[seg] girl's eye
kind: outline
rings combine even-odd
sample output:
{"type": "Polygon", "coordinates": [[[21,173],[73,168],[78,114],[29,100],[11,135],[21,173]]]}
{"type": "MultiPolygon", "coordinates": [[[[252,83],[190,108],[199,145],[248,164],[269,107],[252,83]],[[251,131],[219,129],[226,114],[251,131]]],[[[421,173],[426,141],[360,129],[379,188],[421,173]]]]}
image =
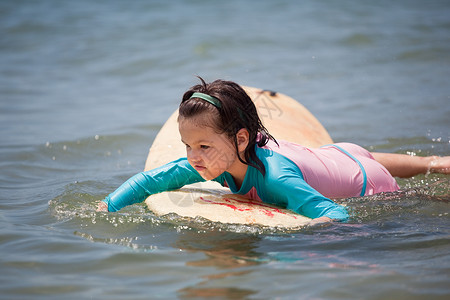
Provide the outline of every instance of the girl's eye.
{"type": "Polygon", "coordinates": [[[208,149],[211,147],[206,145],[201,145],[201,148],[204,149],[208,149]]]}

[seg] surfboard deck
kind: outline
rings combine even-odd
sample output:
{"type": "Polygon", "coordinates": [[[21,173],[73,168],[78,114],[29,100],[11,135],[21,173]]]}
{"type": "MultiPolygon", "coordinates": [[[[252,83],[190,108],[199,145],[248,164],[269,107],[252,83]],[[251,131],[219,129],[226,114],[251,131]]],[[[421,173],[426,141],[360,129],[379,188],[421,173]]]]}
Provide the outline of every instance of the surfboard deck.
{"type": "MultiPolygon", "coordinates": [[[[150,196],[145,201],[149,209],[157,215],[164,215],[174,213],[182,217],[194,218],[201,217],[214,222],[265,226],[272,227],[294,228],[306,225],[311,219],[288,210],[254,200],[247,199],[242,196],[231,194],[230,190],[215,182],[209,181],[186,186],[177,191],[165,192],[150,196]]],[[[255,104],[263,124],[276,139],[286,140],[309,147],[319,147],[323,145],[332,143],[332,139],[319,121],[301,104],[292,98],[283,94],[250,87],[243,87],[255,104]]],[[[185,147],[181,141],[177,124],[178,111],[175,111],[165,123],[156,137],[149,151],[144,170],[149,170],[185,156],[185,147]]]]}

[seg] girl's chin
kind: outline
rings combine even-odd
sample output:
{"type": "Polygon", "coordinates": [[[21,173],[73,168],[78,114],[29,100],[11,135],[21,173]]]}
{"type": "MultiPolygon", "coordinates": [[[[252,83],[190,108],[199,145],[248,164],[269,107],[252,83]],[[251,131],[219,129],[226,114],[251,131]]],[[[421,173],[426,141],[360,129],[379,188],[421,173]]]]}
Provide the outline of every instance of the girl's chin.
{"type": "Polygon", "coordinates": [[[212,180],[219,176],[220,174],[219,175],[215,175],[208,172],[199,172],[200,176],[207,181],[212,180]]]}
{"type": "Polygon", "coordinates": [[[208,174],[200,174],[202,178],[206,180],[207,181],[211,180],[217,177],[214,177],[208,174]]]}

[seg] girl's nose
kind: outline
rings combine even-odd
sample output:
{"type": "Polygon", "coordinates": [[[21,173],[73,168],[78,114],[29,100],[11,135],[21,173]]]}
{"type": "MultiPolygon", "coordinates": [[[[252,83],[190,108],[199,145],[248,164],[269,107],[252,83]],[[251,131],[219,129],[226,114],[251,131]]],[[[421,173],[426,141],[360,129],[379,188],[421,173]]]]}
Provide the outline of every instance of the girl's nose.
{"type": "Polygon", "coordinates": [[[201,161],[201,156],[200,156],[198,151],[190,149],[190,150],[187,151],[187,156],[188,160],[189,160],[193,162],[197,162],[201,161]]]}

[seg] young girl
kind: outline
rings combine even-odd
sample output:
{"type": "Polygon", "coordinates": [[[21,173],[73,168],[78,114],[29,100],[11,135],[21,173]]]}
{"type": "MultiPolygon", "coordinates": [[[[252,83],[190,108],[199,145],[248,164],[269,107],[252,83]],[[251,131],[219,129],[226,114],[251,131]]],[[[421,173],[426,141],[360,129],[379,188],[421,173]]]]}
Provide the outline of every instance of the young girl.
{"type": "Polygon", "coordinates": [[[369,195],[382,192],[393,192],[399,188],[393,176],[405,177],[428,172],[450,173],[450,157],[415,157],[397,154],[372,153],[354,144],[342,143],[311,149],[285,141],[278,141],[273,138],[262,124],[252,100],[238,84],[229,81],[217,80],[211,83],[206,83],[200,78],[201,84],[194,86],[184,94],[179,109],[178,123],[182,141],[186,146],[187,158],[182,158],[150,171],[140,173],[132,177],[100,203],[98,207],[98,211],[116,211],[128,205],[144,201],[151,194],[178,189],[185,185],[210,180],[216,181],[225,186],[235,193],[284,207],[311,218],[316,222],[348,219],[348,214],[345,208],[333,202],[330,198],[342,198],[369,195]]]}

